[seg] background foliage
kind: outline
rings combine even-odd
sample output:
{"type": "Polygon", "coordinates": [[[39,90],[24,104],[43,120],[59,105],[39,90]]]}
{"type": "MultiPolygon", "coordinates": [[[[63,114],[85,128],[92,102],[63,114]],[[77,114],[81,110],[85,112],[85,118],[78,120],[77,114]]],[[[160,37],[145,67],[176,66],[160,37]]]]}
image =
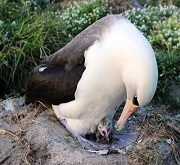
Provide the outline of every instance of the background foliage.
{"type": "MultiPolygon", "coordinates": [[[[0,82],[1,98],[4,93],[17,96],[18,93],[23,94],[25,87],[26,78],[31,69],[52,53],[59,49],[72,39],[76,35],[88,26],[105,15],[111,13],[111,9],[107,1],[101,0],[80,1],[79,3],[75,2],[68,5],[68,7],[62,7],[61,2],[57,3],[50,3],[44,0],[25,1],[27,0],[5,1],[0,1],[0,26],[0,82]]],[[[144,35],[148,38],[156,53],[159,72],[159,77],[158,88],[155,96],[160,100],[165,100],[168,95],[168,87],[171,81],[174,80],[178,83],[180,82],[180,57],[179,53],[180,49],[180,26],[179,22],[180,12],[179,7],[171,5],[167,5],[168,4],[172,4],[172,1],[151,1],[151,5],[164,4],[166,6],[146,6],[142,9],[134,9],[126,11],[122,14],[124,16],[131,20],[144,35]]],[[[179,0],[174,0],[173,3],[179,6],[179,0]]],[[[141,0],[140,2],[144,5],[148,5],[146,1],[141,0]]]]}
{"type": "Polygon", "coordinates": [[[49,11],[44,11],[38,6],[34,6],[26,1],[22,2],[8,2],[0,1],[0,13],[2,13],[0,16],[0,75],[1,89],[5,90],[5,92],[17,91],[21,93],[24,88],[26,78],[30,70],[36,65],[44,58],[48,56],[49,54],[62,45],[62,39],[65,35],[63,32],[64,27],[61,20],[56,17],[49,11]]]}
{"type": "Polygon", "coordinates": [[[108,4],[103,0],[92,0],[90,1],[82,1],[79,3],[75,2],[77,1],[72,2],[69,7],[61,12],[57,13],[57,16],[65,22],[66,29],[69,35],[74,36],[81,32],[83,30],[90,25],[96,21],[109,13],[109,9],[110,11],[108,4]]]}
{"type": "Polygon", "coordinates": [[[160,6],[156,7],[150,6],[146,7],[143,9],[135,8],[129,11],[125,11],[122,15],[129,19],[147,38],[153,47],[155,51],[158,65],[159,75],[158,86],[156,96],[159,100],[169,100],[169,90],[168,88],[172,80],[175,80],[180,85],[180,53],[179,55],[180,49],[180,22],[179,24],[180,16],[180,11],[178,7],[172,5],[168,6],[160,6]]]}
{"type": "Polygon", "coordinates": [[[81,31],[89,25],[107,14],[109,8],[107,4],[102,0],[92,0],[88,2],[85,1],[78,4],[75,2],[66,9],[62,9],[61,5],[57,4],[53,5],[42,1],[0,1],[0,13],[2,13],[0,17],[0,85],[1,93],[9,93],[14,95],[15,92],[23,93],[25,86],[25,81],[30,70],[41,61],[49,55],[57,50],[71,40],[73,36],[77,35],[81,31]]]}

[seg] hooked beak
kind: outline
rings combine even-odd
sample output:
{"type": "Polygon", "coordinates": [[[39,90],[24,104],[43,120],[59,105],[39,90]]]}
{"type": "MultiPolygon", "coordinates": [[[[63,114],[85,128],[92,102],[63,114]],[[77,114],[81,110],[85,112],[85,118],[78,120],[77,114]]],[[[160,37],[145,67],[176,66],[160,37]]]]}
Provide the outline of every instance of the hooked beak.
{"type": "Polygon", "coordinates": [[[133,104],[132,100],[127,100],[121,115],[115,126],[115,129],[118,131],[122,130],[124,126],[124,125],[131,114],[135,112],[139,107],[139,106],[133,104]]]}

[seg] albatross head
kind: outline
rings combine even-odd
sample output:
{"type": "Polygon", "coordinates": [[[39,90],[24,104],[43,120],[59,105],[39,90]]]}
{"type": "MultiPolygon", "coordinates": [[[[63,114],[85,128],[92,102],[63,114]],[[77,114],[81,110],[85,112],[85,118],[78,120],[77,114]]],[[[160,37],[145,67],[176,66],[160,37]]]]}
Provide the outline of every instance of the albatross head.
{"type": "Polygon", "coordinates": [[[126,66],[122,69],[123,81],[126,89],[127,97],[125,105],[120,117],[115,126],[116,130],[119,131],[123,128],[129,116],[136,111],[139,107],[147,105],[152,99],[156,90],[158,77],[158,72],[157,65],[154,53],[152,49],[150,47],[148,51],[144,50],[144,52],[148,54],[146,55],[142,55],[141,51],[134,59],[134,55],[131,60],[127,61],[126,66]]]}

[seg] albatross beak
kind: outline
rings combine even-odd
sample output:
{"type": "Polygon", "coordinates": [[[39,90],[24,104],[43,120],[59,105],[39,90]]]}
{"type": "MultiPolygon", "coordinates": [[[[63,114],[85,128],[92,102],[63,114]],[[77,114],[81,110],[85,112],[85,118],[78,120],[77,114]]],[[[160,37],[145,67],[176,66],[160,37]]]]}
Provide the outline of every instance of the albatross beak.
{"type": "Polygon", "coordinates": [[[121,129],[125,126],[124,125],[126,122],[129,116],[136,111],[139,107],[139,106],[133,104],[132,100],[127,100],[121,115],[115,126],[116,130],[118,131],[123,130],[121,129]]]}

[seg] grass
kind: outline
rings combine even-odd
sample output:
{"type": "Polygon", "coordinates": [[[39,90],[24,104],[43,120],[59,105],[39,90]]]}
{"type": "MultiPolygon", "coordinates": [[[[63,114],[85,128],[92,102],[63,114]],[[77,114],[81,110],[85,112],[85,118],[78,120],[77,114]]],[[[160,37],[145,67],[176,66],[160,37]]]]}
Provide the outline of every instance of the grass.
{"type": "Polygon", "coordinates": [[[109,13],[110,11],[108,4],[103,0],[91,0],[89,1],[81,1],[78,3],[75,1],[66,8],[61,12],[56,12],[56,14],[60,16],[58,17],[63,20],[66,26],[66,30],[68,33],[71,39],[82,31],[87,27],[99,19],[103,17],[109,13]]]}
{"type": "Polygon", "coordinates": [[[72,37],[76,35],[85,28],[89,25],[94,22],[98,19],[106,15],[108,11],[108,5],[102,0],[92,0],[87,3],[86,1],[80,2],[80,4],[74,3],[74,5],[69,6],[68,9],[62,9],[58,2],[56,5],[50,4],[49,5],[43,4],[43,7],[39,6],[33,1],[27,1],[9,1],[0,1],[0,13],[4,13],[0,17],[0,83],[0,87],[1,93],[5,93],[9,96],[19,93],[21,96],[24,92],[26,79],[30,71],[44,59],[48,56],[54,52],[59,49],[72,39],[72,37]],[[80,17],[76,14],[77,10],[80,12],[81,16],[79,21],[76,20],[80,17]],[[85,22],[86,19],[90,20],[89,22],[85,22]],[[72,25],[70,29],[68,25],[72,25]],[[89,12],[89,15],[85,14],[89,12]]]}
{"type": "Polygon", "coordinates": [[[0,69],[1,67],[0,73],[1,77],[0,78],[4,83],[5,92],[8,93],[13,91],[17,91],[21,93],[25,86],[24,81],[32,68],[38,64],[45,58],[60,47],[65,44],[63,38],[65,38],[66,34],[64,31],[64,26],[60,19],[54,16],[52,12],[48,10],[43,10],[39,8],[35,10],[29,6],[25,2],[19,3],[13,2],[9,3],[2,1],[0,5],[0,12],[3,13],[0,18],[1,24],[0,29],[1,33],[0,38],[0,69]]]}
{"type": "MultiPolygon", "coordinates": [[[[155,51],[158,67],[159,74],[158,81],[158,85],[155,96],[155,100],[168,103],[170,99],[169,94],[169,86],[171,83],[171,81],[175,81],[179,86],[180,82],[180,66],[179,68],[180,56],[179,52],[180,48],[180,24],[178,23],[180,11],[178,7],[170,5],[172,6],[165,6],[153,7],[149,6],[142,9],[133,9],[125,12],[121,14],[128,18],[145,36],[149,41],[155,51]]],[[[178,98],[175,102],[179,105],[178,98]]]]}
{"type": "Polygon", "coordinates": [[[160,164],[158,165],[169,164],[170,162],[173,164],[179,164],[180,162],[180,149],[179,151],[180,143],[179,141],[180,137],[180,130],[179,128],[180,120],[173,115],[174,114],[167,112],[170,111],[169,107],[165,106],[159,106],[161,107],[156,106],[153,110],[153,112],[149,112],[146,116],[144,122],[141,123],[140,135],[139,139],[140,141],[136,143],[132,150],[131,150],[126,154],[132,159],[129,159],[134,161],[129,164],[138,164],[149,165],[160,164]]]}
{"type": "MultiPolygon", "coordinates": [[[[155,95],[155,98],[160,101],[162,102],[163,101],[169,102],[170,101],[169,92],[169,86],[173,80],[174,81],[179,85],[180,85],[180,64],[179,66],[180,61],[180,57],[178,52],[171,51],[167,52],[166,50],[160,50],[162,51],[157,50],[156,53],[157,62],[159,74],[158,81],[157,91],[155,95]]],[[[180,104],[177,99],[177,104],[180,104]]]]}

